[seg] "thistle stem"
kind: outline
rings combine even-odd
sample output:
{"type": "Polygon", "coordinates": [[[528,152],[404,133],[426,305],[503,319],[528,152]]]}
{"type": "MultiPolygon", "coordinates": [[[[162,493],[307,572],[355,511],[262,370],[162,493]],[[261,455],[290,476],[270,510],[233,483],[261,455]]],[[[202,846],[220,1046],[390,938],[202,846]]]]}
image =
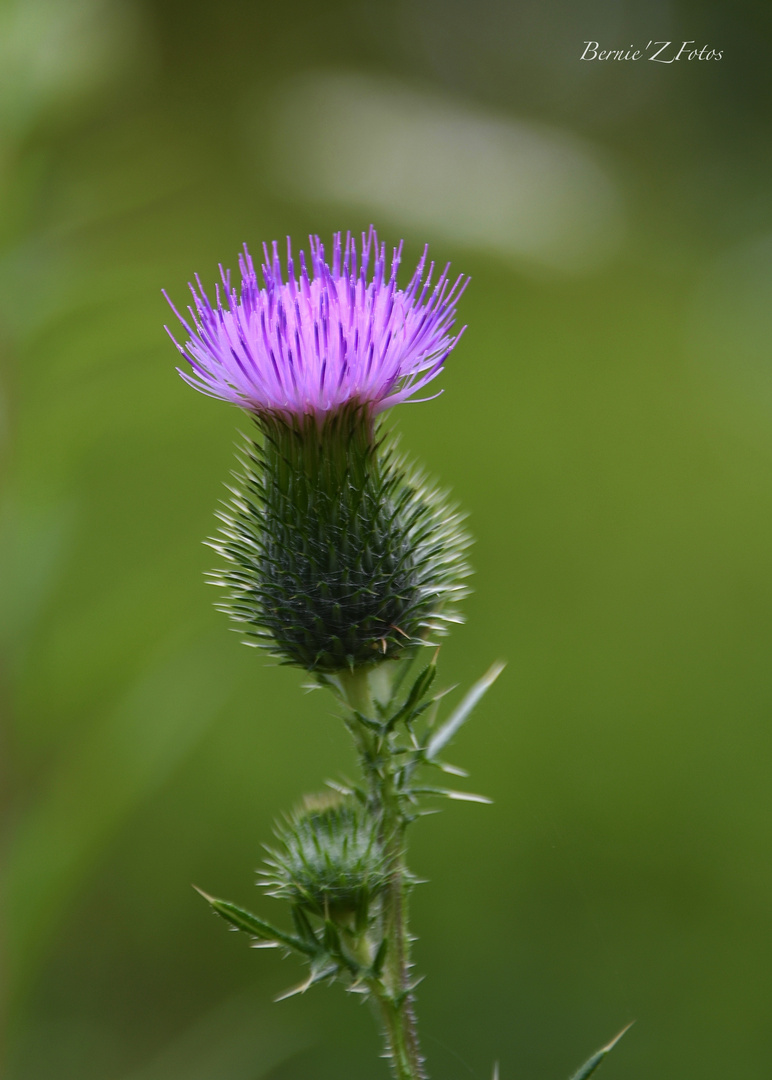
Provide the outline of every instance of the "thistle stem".
{"type": "Polygon", "coordinates": [[[382,902],[383,933],[388,942],[382,989],[379,998],[389,1053],[397,1080],[423,1080],[426,1076],[417,1031],[417,1023],[410,981],[410,940],[407,923],[408,919],[402,834],[405,829],[401,826],[395,836],[395,863],[391,882],[382,902]]]}
{"type": "MultiPolygon", "coordinates": [[[[396,1080],[427,1080],[419,1042],[410,975],[410,939],[408,923],[406,871],[404,848],[406,820],[400,804],[396,782],[397,765],[388,736],[380,737],[359,725],[355,735],[374,811],[380,820],[384,847],[391,859],[391,881],[381,900],[381,934],[387,943],[384,967],[380,977],[372,981],[371,987],[379,1005],[388,1055],[396,1080]]],[[[360,668],[339,677],[348,706],[362,715],[372,718],[375,712],[370,676],[372,669],[360,668]]]]}

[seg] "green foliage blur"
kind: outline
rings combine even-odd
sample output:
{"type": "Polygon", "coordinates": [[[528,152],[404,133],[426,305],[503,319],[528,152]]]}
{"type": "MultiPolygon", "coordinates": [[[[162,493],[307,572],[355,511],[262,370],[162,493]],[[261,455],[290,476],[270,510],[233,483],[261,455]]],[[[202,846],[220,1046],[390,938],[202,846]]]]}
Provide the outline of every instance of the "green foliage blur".
{"type": "Polygon", "coordinates": [[[443,646],[439,670],[446,683],[468,685],[499,657],[509,666],[451,754],[494,806],[455,805],[415,826],[410,866],[430,882],[414,892],[420,1019],[432,1076],[486,1080],[498,1058],[502,1080],[560,1080],[632,1018],[638,1023],[602,1068],[609,1078],[768,1078],[772,1053],[772,940],[772,204],[770,190],[772,14],[765,4],[686,0],[336,0],[279,4],[259,0],[0,0],[0,378],[3,500],[0,515],[0,707],[2,711],[3,1073],[13,1080],[324,1080],[386,1077],[371,1017],[335,988],[272,1005],[299,972],[224,930],[189,883],[277,917],[253,881],[275,815],[353,764],[345,733],[321,694],[303,695],[301,673],[269,666],[230,631],[202,577],[215,558],[206,547],[243,417],[193,392],[177,377],[162,286],[181,304],[193,273],[213,286],[218,261],[234,267],[241,243],[376,226],[414,265],[423,245],[473,278],[460,310],[469,329],[448,364],[440,399],[393,413],[405,447],[456,492],[477,538],[468,622],[443,646]],[[621,49],[660,38],[723,50],[721,61],[580,61],[586,40],[621,49]]]}

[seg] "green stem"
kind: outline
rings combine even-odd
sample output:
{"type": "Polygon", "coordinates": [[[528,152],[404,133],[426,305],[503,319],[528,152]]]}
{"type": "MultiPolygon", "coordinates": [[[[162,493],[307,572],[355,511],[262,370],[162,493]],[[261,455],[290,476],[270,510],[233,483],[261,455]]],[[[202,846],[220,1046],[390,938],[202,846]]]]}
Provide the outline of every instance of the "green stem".
{"type": "Polygon", "coordinates": [[[367,667],[356,667],[349,671],[342,672],[337,676],[347,703],[352,709],[368,717],[374,714],[374,706],[370,680],[371,669],[367,667]]]}
{"type": "MultiPolygon", "coordinates": [[[[378,1001],[388,1053],[396,1080],[427,1080],[418,1038],[410,975],[410,937],[408,929],[406,870],[404,854],[405,818],[400,805],[395,779],[396,766],[388,736],[381,738],[363,730],[361,724],[357,740],[375,811],[381,820],[384,847],[391,857],[392,870],[390,883],[381,901],[381,933],[387,944],[386,959],[381,977],[371,984],[378,1001]]],[[[360,714],[372,718],[375,712],[370,676],[373,669],[359,668],[339,677],[347,703],[360,714]]]]}
{"type": "Polygon", "coordinates": [[[395,862],[391,882],[382,902],[383,932],[388,941],[383,977],[385,992],[379,999],[395,1074],[398,1080],[423,1080],[426,1076],[418,1038],[416,1018],[410,978],[410,940],[408,929],[407,894],[403,850],[404,824],[400,823],[394,831],[392,847],[395,862]]]}
{"type": "Polygon", "coordinates": [[[415,1030],[415,1017],[412,1011],[407,1011],[405,1005],[398,1007],[389,995],[376,991],[384,1030],[384,1036],[389,1058],[392,1064],[394,1075],[398,1080],[419,1080],[426,1077],[415,1030]]]}

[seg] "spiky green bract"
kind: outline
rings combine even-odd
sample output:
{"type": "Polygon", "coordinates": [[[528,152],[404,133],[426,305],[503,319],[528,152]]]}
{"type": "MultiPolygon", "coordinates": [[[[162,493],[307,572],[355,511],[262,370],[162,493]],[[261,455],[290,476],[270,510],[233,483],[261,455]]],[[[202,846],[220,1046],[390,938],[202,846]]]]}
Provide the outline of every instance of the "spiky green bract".
{"type": "Polygon", "coordinates": [[[465,593],[462,582],[469,570],[463,553],[469,542],[459,517],[444,495],[396,456],[393,444],[376,429],[370,406],[352,402],[321,417],[266,414],[256,419],[263,438],[246,440],[238,484],[222,518],[222,528],[213,545],[228,564],[212,578],[229,592],[221,607],[257,642],[285,662],[318,672],[336,672],[403,655],[408,648],[443,632],[448,621],[457,621],[453,603],[465,593]]]}
{"type": "Polygon", "coordinates": [[[260,872],[269,895],[288,900],[321,917],[346,920],[350,915],[357,915],[360,923],[365,924],[371,902],[388,886],[392,862],[381,844],[377,819],[354,801],[331,795],[320,798],[308,799],[302,808],[277,825],[276,835],[280,845],[268,849],[267,869],[260,872]]]}
{"type": "Polygon", "coordinates": [[[592,1056],[573,1076],[570,1080],[589,1080],[589,1078],[596,1070],[608,1054],[617,1044],[631,1027],[633,1022],[625,1026],[612,1040],[592,1056]]]}

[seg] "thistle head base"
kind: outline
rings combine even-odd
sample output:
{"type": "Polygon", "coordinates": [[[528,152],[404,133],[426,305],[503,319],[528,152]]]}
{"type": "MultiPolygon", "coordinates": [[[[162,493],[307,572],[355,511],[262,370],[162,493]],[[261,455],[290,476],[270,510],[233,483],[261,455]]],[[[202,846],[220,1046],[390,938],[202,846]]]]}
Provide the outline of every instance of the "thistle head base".
{"type": "Polygon", "coordinates": [[[222,607],[257,642],[285,662],[313,671],[330,673],[404,656],[405,651],[443,632],[456,600],[464,593],[462,582],[469,570],[463,553],[469,541],[446,497],[398,459],[376,426],[371,409],[357,401],[325,417],[321,423],[313,416],[289,419],[277,413],[258,420],[263,439],[246,441],[238,487],[222,518],[222,530],[212,544],[228,563],[213,579],[229,593],[222,607]]]}

